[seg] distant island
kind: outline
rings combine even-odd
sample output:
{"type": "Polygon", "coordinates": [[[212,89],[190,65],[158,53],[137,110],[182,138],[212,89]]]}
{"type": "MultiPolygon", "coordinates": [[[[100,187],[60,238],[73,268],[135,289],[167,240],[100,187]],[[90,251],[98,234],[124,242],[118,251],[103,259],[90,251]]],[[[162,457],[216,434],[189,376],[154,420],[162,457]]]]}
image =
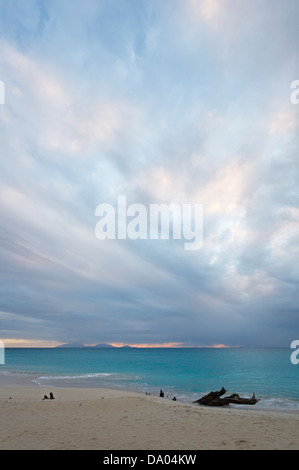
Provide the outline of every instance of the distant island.
{"type": "Polygon", "coordinates": [[[87,346],[81,343],[75,342],[71,342],[73,343],[68,343],[59,345],[54,348],[86,348],[90,349],[101,348],[113,348],[117,349],[124,348],[136,348],[128,345],[120,346],[119,347],[108,344],[102,343],[92,346],[87,346]]]}

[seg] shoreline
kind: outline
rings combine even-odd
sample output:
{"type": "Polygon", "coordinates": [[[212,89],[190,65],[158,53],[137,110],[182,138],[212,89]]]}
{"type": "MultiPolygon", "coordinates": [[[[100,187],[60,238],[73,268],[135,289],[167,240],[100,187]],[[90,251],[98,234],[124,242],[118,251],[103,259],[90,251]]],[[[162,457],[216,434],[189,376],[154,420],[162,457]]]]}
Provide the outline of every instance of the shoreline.
{"type": "MultiPolygon", "coordinates": [[[[0,389],[4,386],[12,386],[29,388],[34,387],[39,388],[42,390],[48,388],[48,389],[67,390],[107,390],[119,392],[135,393],[142,396],[147,396],[156,397],[160,398],[157,390],[157,395],[153,394],[152,392],[147,395],[145,392],[132,388],[120,388],[106,385],[96,386],[93,387],[84,385],[80,386],[46,385],[40,384],[35,381],[35,375],[29,373],[5,372],[0,373],[0,389]]],[[[261,407],[254,405],[230,405],[228,409],[237,411],[240,410],[270,413],[281,413],[295,415],[299,415],[299,410],[282,408],[261,407]]],[[[215,407],[208,407],[194,404],[191,400],[184,400],[177,397],[176,402],[181,403],[195,407],[212,409],[215,407]]],[[[172,398],[165,396],[163,399],[172,401],[172,398]]],[[[228,408],[226,407],[216,407],[214,408],[219,410],[228,408]]]]}
{"type": "Polygon", "coordinates": [[[20,381],[13,383],[0,380],[0,401],[2,424],[0,443],[0,449],[59,449],[63,450],[82,449],[115,450],[185,450],[242,449],[246,450],[269,449],[299,449],[298,427],[299,417],[297,413],[252,409],[220,408],[206,407],[133,391],[102,388],[72,388],[46,387],[27,381],[27,385],[20,381]],[[44,393],[48,395],[51,390],[56,400],[43,400],[44,393]]]}

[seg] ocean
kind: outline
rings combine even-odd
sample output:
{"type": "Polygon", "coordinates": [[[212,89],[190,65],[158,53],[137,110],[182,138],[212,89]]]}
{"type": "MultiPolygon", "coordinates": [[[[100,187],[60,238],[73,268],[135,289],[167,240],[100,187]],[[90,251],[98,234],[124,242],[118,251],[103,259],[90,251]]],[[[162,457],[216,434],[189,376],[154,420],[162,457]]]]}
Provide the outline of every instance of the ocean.
{"type": "MultiPolygon", "coordinates": [[[[212,390],[220,390],[222,386],[227,390],[228,394],[237,393],[245,397],[251,396],[253,392],[260,401],[250,408],[259,409],[294,410],[299,411],[299,365],[293,365],[290,359],[292,350],[286,348],[276,349],[253,349],[231,348],[216,349],[210,348],[68,348],[48,348],[35,349],[7,348],[5,352],[5,364],[0,366],[0,374],[26,377],[43,387],[85,387],[89,388],[98,387],[133,390],[158,396],[161,388],[166,397],[189,402],[196,400],[212,390]]],[[[242,405],[229,405],[235,408],[242,405]]]]}

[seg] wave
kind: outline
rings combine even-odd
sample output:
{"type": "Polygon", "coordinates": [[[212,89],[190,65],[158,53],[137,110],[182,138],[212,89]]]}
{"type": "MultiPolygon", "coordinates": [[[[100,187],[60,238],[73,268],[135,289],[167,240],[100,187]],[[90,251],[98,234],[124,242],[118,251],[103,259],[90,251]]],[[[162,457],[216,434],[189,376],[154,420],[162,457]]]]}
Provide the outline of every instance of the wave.
{"type": "Polygon", "coordinates": [[[26,377],[26,376],[30,377],[35,375],[39,375],[37,372],[24,370],[23,371],[17,370],[2,370],[4,371],[0,371],[0,375],[6,376],[9,377],[26,377]]]}
{"type": "Polygon", "coordinates": [[[295,411],[299,411],[299,401],[294,399],[282,397],[270,397],[266,396],[268,397],[261,397],[259,402],[254,406],[254,408],[258,409],[276,410],[295,411]]]}
{"type": "MultiPolygon", "coordinates": [[[[251,405],[245,405],[229,404],[230,408],[239,409],[274,411],[278,411],[293,412],[299,413],[299,400],[280,396],[276,397],[271,397],[267,395],[259,395],[260,401],[253,406],[251,405]]],[[[201,396],[205,395],[205,393],[189,393],[185,391],[180,391],[177,393],[175,393],[177,399],[186,403],[192,403],[198,399],[201,396]]],[[[248,394],[243,394],[241,395],[248,398],[252,395],[248,394]]]]}
{"type": "Polygon", "coordinates": [[[118,382],[125,382],[123,381],[131,382],[138,381],[140,377],[133,375],[123,374],[112,372],[99,372],[95,373],[87,373],[68,375],[43,375],[31,380],[38,385],[57,386],[61,385],[74,386],[82,385],[85,386],[97,386],[107,384],[113,384],[118,387],[118,382]]]}
{"type": "Polygon", "coordinates": [[[47,376],[41,376],[37,379],[42,380],[58,380],[71,379],[69,380],[76,379],[84,379],[89,378],[104,377],[108,377],[113,375],[117,375],[118,374],[110,373],[85,373],[87,374],[71,375],[63,375],[55,376],[51,375],[47,376]]]}

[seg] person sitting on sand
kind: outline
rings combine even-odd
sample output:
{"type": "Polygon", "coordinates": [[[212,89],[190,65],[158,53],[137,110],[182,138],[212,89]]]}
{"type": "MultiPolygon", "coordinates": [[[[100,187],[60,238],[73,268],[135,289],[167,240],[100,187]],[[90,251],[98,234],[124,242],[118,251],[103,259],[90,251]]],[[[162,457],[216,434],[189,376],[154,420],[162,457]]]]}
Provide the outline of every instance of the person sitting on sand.
{"type": "MultiPolygon", "coordinates": [[[[54,397],[52,392],[51,391],[50,395],[50,399],[55,399],[55,397],[54,397]]],[[[49,399],[49,397],[46,395],[45,394],[43,400],[49,399]]]]}

